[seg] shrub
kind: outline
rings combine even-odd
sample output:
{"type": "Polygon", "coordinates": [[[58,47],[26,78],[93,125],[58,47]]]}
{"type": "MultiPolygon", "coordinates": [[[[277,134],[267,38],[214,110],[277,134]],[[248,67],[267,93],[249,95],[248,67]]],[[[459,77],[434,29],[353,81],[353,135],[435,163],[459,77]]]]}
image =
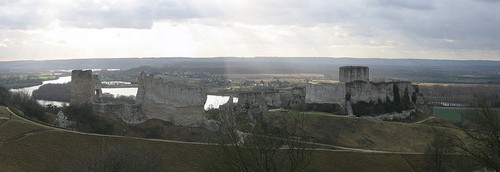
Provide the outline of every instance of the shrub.
{"type": "Polygon", "coordinates": [[[306,104],[297,106],[297,110],[302,111],[313,111],[319,112],[338,113],[343,113],[343,110],[340,105],[331,103],[310,103],[306,104]]]}
{"type": "Polygon", "coordinates": [[[45,113],[45,108],[41,105],[27,93],[23,92],[15,92],[13,93],[7,90],[7,88],[0,86],[0,105],[8,106],[13,107],[23,112],[23,114],[27,117],[33,118],[33,119],[45,122],[49,121],[48,120],[48,118],[45,113]]]}
{"type": "Polygon", "coordinates": [[[93,114],[92,105],[90,104],[85,104],[83,105],[72,105],[65,109],[65,114],[68,114],[68,119],[76,122],[75,126],[74,127],[79,131],[95,133],[104,134],[111,134],[113,131],[113,125],[102,117],[93,114]]]}

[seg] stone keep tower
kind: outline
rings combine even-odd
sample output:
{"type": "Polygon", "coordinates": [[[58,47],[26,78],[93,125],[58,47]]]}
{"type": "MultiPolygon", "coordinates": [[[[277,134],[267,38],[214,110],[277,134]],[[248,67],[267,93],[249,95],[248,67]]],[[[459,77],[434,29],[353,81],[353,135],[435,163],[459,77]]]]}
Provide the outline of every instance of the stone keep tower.
{"type": "Polygon", "coordinates": [[[100,102],[100,98],[102,93],[101,87],[101,83],[97,75],[93,75],[91,70],[84,70],[86,71],[78,70],[73,70],[71,80],[71,88],[70,105],[79,105],[96,102],[100,102]]]}
{"type": "Polygon", "coordinates": [[[369,68],[365,66],[344,66],[339,68],[339,81],[342,82],[365,81],[366,82],[370,81],[369,80],[369,68]]]}

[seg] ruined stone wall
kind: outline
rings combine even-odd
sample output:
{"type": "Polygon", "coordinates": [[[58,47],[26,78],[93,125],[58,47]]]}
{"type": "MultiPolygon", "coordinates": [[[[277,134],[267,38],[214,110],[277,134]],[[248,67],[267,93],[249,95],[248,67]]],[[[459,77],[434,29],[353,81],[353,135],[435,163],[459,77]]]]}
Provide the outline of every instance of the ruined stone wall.
{"type": "Polygon", "coordinates": [[[370,81],[369,80],[369,68],[364,66],[344,66],[339,68],[339,81],[342,82],[365,81],[366,82],[370,81]]]}
{"type": "Polygon", "coordinates": [[[160,77],[156,77],[153,75],[148,75],[142,72],[138,79],[139,85],[136,100],[137,103],[154,103],[167,105],[177,107],[190,107],[203,106],[205,103],[207,94],[205,92],[203,88],[199,87],[185,85],[166,80],[160,77]]]}
{"type": "Polygon", "coordinates": [[[203,107],[207,99],[207,95],[203,88],[199,87],[182,84],[166,80],[163,78],[141,73],[138,79],[139,85],[135,103],[141,106],[141,111],[147,119],[153,119],[153,118],[171,122],[178,125],[196,126],[204,122],[204,109],[203,107]]]}
{"type": "Polygon", "coordinates": [[[306,89],[305,102],[308,103],[335,103],[343,106],[345,102],[345,90],[346,88],[344,83],[334,83],[336,84],[325,83],[315,84],[309,83],[306,85],[306,89]]]}
{"type": "Polygon", "coordinates": [[[326,83],[320,84],[312,84],[310,83],[306,85],[306,95],[305,97],[306,103],[335,103],[344,106],[345,102],[346,94],[350,94],[350,99],[352,103],[356,103],[361,101],[370,102],[378,102],[379,99],[385,102],[387,96],[392,101],[394,96],[393,95],[393,85],[395,84],[398,86],[401,99],[404,93],[405,88],[408,88],[409,94],[411,97],[411,94],[414,90],[414,88],[410,82],[388,82],[376,83],[370,82],[356,81],[354,82],[342,83],[330,84],[326,83]]]}
{"type": "Polygon", "coordinates": [[[93,106],[93,110],[94,114],[104,116],[112,116],[120,118],[120,119],[126,123],[132,124],[136,124],[144,122],[148,120],[148,118],[142,111],[142,106],[140,105],[134,105],[123,103],[94,103],[93,106]]]}
{"type": "Polygon", "coordinates": [[[135,124],[144,122],[150,119],[158,119],[171,122],[176,125],[193,126],[200,126],[206,121],[204,117],[204,106],[207,96],[203,88],[178,83],[143,73],[139,76],[139,82],[137,95],[135,104],[119,103],[100,103],[101,87],[101,83],[97,75],[92,75],[92,71],[73,70],[72,74],[71,93],[71,105],[75,105],[89,103],[93,104],[93,112],[98,115],[118,117],[125,122],[131,124],[135,124]]]}
{"type": "Polygon", "coordinates": [[[288,104],[287,104],[286,108],[294,108],[301,105],[301,104],[305,103],[305,99],[306,93],[305,94],[306,88],[304,87],[294,87],[291,92],[289,96],[291,98],[287,98],[287,96],[283,96],[282,99],[283,102],[287,102],[284,100],[288,100],[288,104]]]}
{"type": "Polygon", "coordinates": [[[291,95],[286,93],[276,92],[249,92],[245,93],[239,93],[237,97],[238,97],[238,102],[239,106],[249,106],[243,104],[250,104],[250,105],[258,103],[259,99],[263,99],[262,100],[268,107],[275,108],[279,108],[284,107],[288,105],[288,101],[291,99],[291,95]]]}
{"type": "Polygon", "coordinates": [[[98,102],[100,101],[100,97],[102,93],[101,87],[101,83],[97,75],[93,75],[91,70],[73,70],[71,78],[71,89],[70,104],[75,105],[79,105],[89,103],[98,102]]]}
{"type": "Polygon", "coordinates": [[[204,116],[204,111],[203,106],[199,107],[179,107],[169,106],[164,104],[148,103],[141,104],[142,112],[148,119],[158,119],[171,122],[176,125],[191,126],[201,126],[206,120],[204,116]]]}
{"type": "Polygon", "coordinates": [[[350,93],[351,97],[351,102],[356,103],[361,101],[368,102],[374,102],[376,103],[379,99],[383,102],[385,102],[387,96],[392,102],[394,97],[393,92],[393,85],[398,86],[399,90],[400,97],[402,98],[404,93],[405,88],[408,88],[409,96],[411,96],[411,94],[414,90],[413,86],[412,86],[411,82],[403,82],[405,81],[397,82],[383,82],[379,83],[367,82],[355,81],[357,82],[352,82],[346,83],[347,92],[345,93],[350,93]]]}

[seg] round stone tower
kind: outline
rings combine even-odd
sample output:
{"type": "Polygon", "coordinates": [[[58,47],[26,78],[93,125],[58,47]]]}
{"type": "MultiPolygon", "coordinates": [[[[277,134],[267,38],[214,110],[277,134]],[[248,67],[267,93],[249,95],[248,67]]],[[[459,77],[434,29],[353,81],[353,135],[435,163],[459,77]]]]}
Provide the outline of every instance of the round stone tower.
{"type": "Polygon", "coordinates": [[[365,81],[366,82],[370,81],[369,80],[369,68],[365,66],[344,66],[339,68],[339,81],[342,82],[365,81]]]}

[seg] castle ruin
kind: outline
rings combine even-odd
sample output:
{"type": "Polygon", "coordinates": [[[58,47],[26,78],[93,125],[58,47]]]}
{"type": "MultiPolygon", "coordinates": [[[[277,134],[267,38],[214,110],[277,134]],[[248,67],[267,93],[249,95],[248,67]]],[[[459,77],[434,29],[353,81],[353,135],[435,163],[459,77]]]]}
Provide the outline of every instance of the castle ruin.
{"type": "Polygon", "coordinates": [[[101,84],[96,74],[92,76],[92,71],[72,70],[71,95],[71,105],[80,105],[86,103],[90,103],[93,108],[93,112],[98,115],[118,117],[123,121],[129,124],[135,124],[144,122],[150,119],[158,119],[171,122],[176,125],[191,126],[198,126],[203,124],[205,120],[203,107],[205,103],[207,96],[203,88],[186,84],[167,80],[159,76],[156,76],[142,72],[138,78],[138,90],[135,104],[120,103],[114,102],[101,102],[99,98],[101,94],[101,84]]]}
{"type": "Polygon", "coordinates": [[[369,82],[369,68],[364,66],[344,66],[339,68],[339,81],[341,82],[345,82],[362,81],[369,82]]]}
{"type": "Polygon", "coordinates": [[[360,102],[375,103],[382,101],[385,102],[390,101],[394,101],[394,88],[398,88],[399,93],[403,93],[407,88],[410,94],[416,91],[411,82],[405,81],[377,82],[369,82],[369,68],[362,66],[345,66],[339,68],[339,83],[318,83],[308,82],[306,86],[305,101],[307,103],[324,103],[337,104],[342,106],[345,108],[348,115],[353,115],[351,104],[360,102]]]}
{"type": "Polygon", "coordinates": [[[72,80],[70,100],[70,104],[77,105],[90,104],[94,102],[100,102],[100,98],[102,94],[102,89],[101,91],[102,86],[100,81],[97,75],[93,75],[91,70],[85,70],[87,71],[79,70],[73,70],[71,75],[72,80]]]}

